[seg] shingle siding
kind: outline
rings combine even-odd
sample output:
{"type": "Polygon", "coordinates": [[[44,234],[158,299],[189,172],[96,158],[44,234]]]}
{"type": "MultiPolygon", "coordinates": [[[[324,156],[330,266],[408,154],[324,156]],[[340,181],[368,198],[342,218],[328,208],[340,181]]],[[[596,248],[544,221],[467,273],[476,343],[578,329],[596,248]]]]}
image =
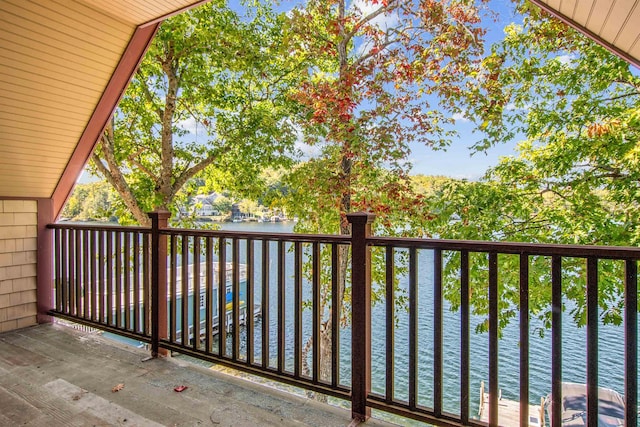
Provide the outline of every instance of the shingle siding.
{"type": "Polygon", "coordinates": [[[37,305],[36,297],[37,247],[37,202],[33,201],[11,200],[0,200],[0,332],[26,327],[36,323],[37,305]]]}

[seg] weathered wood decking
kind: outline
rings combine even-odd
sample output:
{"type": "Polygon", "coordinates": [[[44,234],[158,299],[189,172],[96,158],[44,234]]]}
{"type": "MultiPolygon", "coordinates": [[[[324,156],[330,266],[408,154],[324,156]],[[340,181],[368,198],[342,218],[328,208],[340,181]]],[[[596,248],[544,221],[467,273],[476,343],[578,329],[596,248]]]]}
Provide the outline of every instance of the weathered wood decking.
{"type": "MultiPolygon", "coordinates": [[[[51,426],[222,426],[347,426],[350,422],[350,412],[194,365],[178,358],[143,360],[149,355],[146,351],[112,342],[95,333],[85,333],[61,325],[49,324],[0,334],[0,425],[51,426]],[[174,388],[181,385],[189,387],[182,392],[175,392],[174,388]],[[123,388],[115,393],[111,390],[119,384],[124,384],[123,388]]],[[[386,426],[390,424],[371,419],[367,426],[386,426]]]]}

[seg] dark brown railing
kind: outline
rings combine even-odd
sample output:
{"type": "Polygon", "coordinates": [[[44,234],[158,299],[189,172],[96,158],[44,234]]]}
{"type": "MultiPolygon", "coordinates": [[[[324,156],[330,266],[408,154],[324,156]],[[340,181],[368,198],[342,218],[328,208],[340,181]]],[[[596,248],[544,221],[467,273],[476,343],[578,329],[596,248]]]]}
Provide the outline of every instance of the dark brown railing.
{"type": "MultiPolygon", "coordinates": [[[[159,347],[197,357],[332,396],[349,399],[349,387],[339,382],[340,364],[332,364],[330,375],[323,377],[320,371],[320,332],[322,318],[331,308],[336,307],[339,246],[349,245],[348,236],[314,236],[227,232],[209,232],[190,230],[167,229],[160,232],[166,237],[168,266],[158,268],[168,271],[168,337],[159,337],[159,347]],[[331,303],[321,304],[321,269],[328,271],[332,279],[328,286],[331,303]],[[303,304],[309,307],[311,318],[309,331],[303,331],[303,304]],[[306,372],[304,368],[304,349],[307,342],[309,349],[306,372]],[[314,271],[305,278],[302,270],[307,265],[314,271]],[[288,278],[285,272],[289,265],[294,276],[288,278]],[[192,254],[201,254],[197,262],[192,254]],[[330,253],[328,257],[321,257],[324,252],[330,253]],[[199,335],[203,340],[192,338],[199,335]]],[[[331,332],[333,348],[337,348],[340,333],[339,310],[331,310],[334,317],[331,332]]]]}
{"type": "Polygon", "coordinates": [[[574,343],[586,355],[587,425],[598,426],[599,345],[599,269],[614,263],[614,279],[624,286],[624,310],[623,317],[624,363],[620,362],[626,400],[625,425],[637,427],[637,265],[640,249],[630,248],[501,243],[371,237],[372,215],[351,214],[352,236],[303,235],[172,229],[166,227],[167,214],[152,214],[153,228],[101,227],[67,224],[50,225],[55,231],[55,316],[96,327],[150,344],[154,356],[167,350],[182,353],[303,388],[351,401],[353,418],[367,418],[372,408],[442,426],[488,425],[476,418],[471,399],[474,337],[472,325],[485,319],[474,314],[470,292],[486,292],[488,338],[484,350],[488,387],[488,424],[494,426],[504,423],[499,405],[501,317],[503,306],[504,281],[515,281],[519,302],[512,322],[517,324],[518,416],[520,426],[529,426],[530,368],[540,362],[531,359],[530,266],[547,265],[551,312],[549,352],[545,356],[550,372],[549,392],[553,427],[562,425],[563,347],[563,303],[563,282],[584,278],[587,326],[585,342],[574,343]],[[375,330],[375,356],[372,362],[372,294],[385,302],[376,308],[375,320],[384,319],[375,330]],[[448,336],[452,316],[446,299],[458,299],[455,336],[448,336]],[[330,369],[323,371],[321,344],[322,339],[330,339],[330,369]],[[342,279],[350,291],[343,306],[340,292],[342,279]],[[445,393],[444,384],[455,383],[456,396],[445,393]],[[376,379],[372,383],[372,366],[376,367],[376,379]],[[483,286],[474,286],[479,276],[483,286]],[[406,330],[397,326],[405,320],[406,330]]]}
{"type": "Polygon", "coordinates": [[[55,314],[141,341],[150,342],[151,330],[150,316],[151,306],[148,297],[150,293],[150,230],[130,227],[108,227],[52,226],[55,230],[54,244],[55,270],[55,314]],[[131,310],[125,310],[121,307],[131,307],[131,310]],[[139,305],[132,302],[139,301],[139,305]]]}
{"type": "Polygon", "coordinates": [[[499,256],[517,257],[520,304],[518,323],[519,333],[519,425],[529,427],[529,388],[529,368],[532,361],[530,357],[529,266],[532,259],[543,257],[550,261],[551,302],[552,308],[550,369],[551,367],[550,402],[553,408],[551,426],[562,426],[562,401],[561,388],[563,373],[563,316],[562,259],[583,260],[586,277],[587,327],[587,343],[578,341],[574,344],[586,352],[587,416],[587,426],[598,426],[598,330],[599,318],[598,295],[598,263],[604,260],[615,260],[625,265],[619,278],[624,285],[624,362],[620,361],[626,399],[625,426],[637,426],[637,288],[637,263],[640,253],[636,248],[527,244],[463,241],[381,238],[372,237],[366,240],[370,246],[385,251],[386,273],[386,391],[384,395],[369,395],[368,406],[440,425],[486,425],[472,418],[469,405],[470,375],[470,274],[472,253],[486,262],[486,277],[488,297],[488,337],[489,425],[498,425],[500,416],[498,379],[499,307],[499,256]],[[445,253],[456,262],[460,301],[459,378],[460,413],[448,414],[443,409],[443,320],[443,278],[445,253]],[[417,404],[418,393],[417,382],[422,372],[418,367],[417,322],[424,314],[418,308],[418,284],[429,278],[419,277],[417,265],[420,251],[432,252],[433,272],[433,354],[432,376],[433,402],[430,408],[417,404]],[[409,364],[408,399],[403,402],[394,396],[394,335],[395,307],[388,296],[393,294],[395,252],[408,251],[409,264],[408,268],[409,364]]]}

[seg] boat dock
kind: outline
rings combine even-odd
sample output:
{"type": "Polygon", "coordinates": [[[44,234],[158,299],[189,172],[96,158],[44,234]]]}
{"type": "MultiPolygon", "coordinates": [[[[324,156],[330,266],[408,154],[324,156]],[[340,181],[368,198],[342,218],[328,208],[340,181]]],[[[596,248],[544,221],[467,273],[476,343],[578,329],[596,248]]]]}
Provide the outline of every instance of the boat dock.
{"type": "MultiPolygon", "coordinates": [[[[242,326],[246,324],[247,318],[247,311],[245,306],[240,307],[239,318],[239,325],[242,326]]],[[[199,338],[202,343],[206,339],[206,320],[201,320],[200,325],[199,338]]],[[[233,325],[233,315],[231,311],[227,311],[226,314],[227,320],[226,324],[227,332],[232,331],[233,325]]],[[[212,335],[214,336],[218,335],[219,327],[219,317],[214,315],[212,323],[212,335]]],[[[260,304],[255,304],[254,307],[253,314],[254,318],[259,318],[262,312],[262,308],[260,304]]],[[[193,344],[193,325],[189,325],[189,343],[193,344]]],[[[176,341],[180,341],[182,334],[181,329],[176,332],[176,341]]]]}
{"type": "MultiPolygon", "coordinates": [[[[498,398],[498,414],[499,418],[498,422],[499,426],[506,427],[520,425],[520,402],[502,398],[502,391],[500,390],[498,398]]],[[[528,425],[531,427],[541,427],[545,426],[544,404],[544,398],[541,398],[541,405],[535,405],[529,404],[529,421],[528,425]]],[[[478,414],[478,418],[482,421],[489,423],[489,393],[485,393],[484,380],[480,388],[480,398],[478,414]]]]}

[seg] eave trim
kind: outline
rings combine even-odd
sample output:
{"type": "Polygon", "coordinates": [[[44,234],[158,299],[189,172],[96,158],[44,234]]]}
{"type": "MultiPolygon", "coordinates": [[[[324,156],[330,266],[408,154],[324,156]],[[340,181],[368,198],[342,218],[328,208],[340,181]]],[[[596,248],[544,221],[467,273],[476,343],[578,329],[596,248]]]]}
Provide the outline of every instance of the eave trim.
{"type": "Polygon", "coordinates": [[[552,15],[574,29],[580,32],[597,43],[604,47],[612,53],[640,69],[640,58],[637,58],[624,51],[613,44],[605,40],[587,28],[577,23],[567,16],[556,10],[542,1],[540,0],[529,0],[534,4],[546,12],[552,15]]]}
{"type": "Polygon", "coordinates": [[[204,4],[211,2],[211,0],[197,0],[197,1],[160,17],[158,17],[152,20],[140,25],[140,27],[143,27],[156,24],[176,15],[177,15],[193,8],[198,7],[204,4]]]}

